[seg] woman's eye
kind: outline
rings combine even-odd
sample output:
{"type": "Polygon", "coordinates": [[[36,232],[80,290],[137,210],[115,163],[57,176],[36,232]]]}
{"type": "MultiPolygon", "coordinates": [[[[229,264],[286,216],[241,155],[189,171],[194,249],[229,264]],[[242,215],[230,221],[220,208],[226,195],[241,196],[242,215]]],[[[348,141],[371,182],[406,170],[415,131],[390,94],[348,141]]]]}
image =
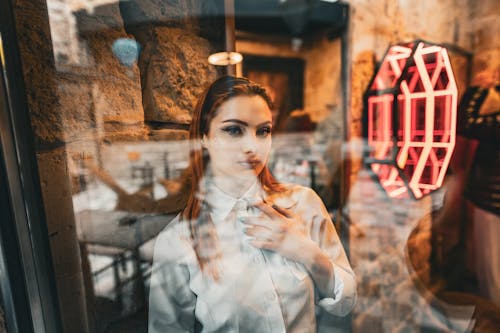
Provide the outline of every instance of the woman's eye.
{"type": "Polygon", "coordinates": [[[257,136],[263,137],[267,137],[270,133],[271,135],[271,127],[266,127],[268,126],[260,128],[257,131],[257,136]]]}
{"type": "Polygon", "coordinates": [[[229,127],[222,128],[222,130],[232,136],[241,136],[243,133],[243,131],[241,127],[237,126],[227,126],[229,127]]]}

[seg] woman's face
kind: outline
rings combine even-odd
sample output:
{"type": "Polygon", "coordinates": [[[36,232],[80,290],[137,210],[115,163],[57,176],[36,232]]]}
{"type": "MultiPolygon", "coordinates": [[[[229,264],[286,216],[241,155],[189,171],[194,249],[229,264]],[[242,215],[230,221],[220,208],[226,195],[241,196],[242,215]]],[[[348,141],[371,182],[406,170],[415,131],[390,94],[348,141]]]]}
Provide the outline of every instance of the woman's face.
{"type": "Polygon", "coordinates": [[[203,145],[208,151],[210,158],[212,171],[216,177],[227,177],[231,179],[241,179],[260,174],[268,160],[271,147],[272,114],[265,100],[261,96],[255,95],[253,96],[241,96],[233,97],[221,104],[210,124],[208,134],[203,136],[203,145]]]}

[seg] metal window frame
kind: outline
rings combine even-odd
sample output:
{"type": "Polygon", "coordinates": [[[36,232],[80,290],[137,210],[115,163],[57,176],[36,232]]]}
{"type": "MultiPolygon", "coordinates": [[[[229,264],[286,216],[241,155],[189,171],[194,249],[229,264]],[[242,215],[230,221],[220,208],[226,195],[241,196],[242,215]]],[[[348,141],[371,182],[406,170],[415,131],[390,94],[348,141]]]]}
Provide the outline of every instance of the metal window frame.
{"type": "Polygon", "coordinates": [[[0,186],[0,201],[2,224],[0,236],[0,287],[4,303],[8,331],[12,333],[19,332],[63,332],[58,302],[55,276],[53,267],[36,158],[33,134],[31,126],[25,86],[24,82],[12,8],[10,1],[0,1],[0,35],[3,47],[4,63],[0,63],[0,186]]]}

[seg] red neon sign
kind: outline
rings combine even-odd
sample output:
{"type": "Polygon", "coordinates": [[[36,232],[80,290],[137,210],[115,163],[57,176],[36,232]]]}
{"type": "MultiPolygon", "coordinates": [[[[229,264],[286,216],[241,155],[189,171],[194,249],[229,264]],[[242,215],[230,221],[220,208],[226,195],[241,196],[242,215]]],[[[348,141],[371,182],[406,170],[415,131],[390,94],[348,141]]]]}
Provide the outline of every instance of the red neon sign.
{"type": "Polygon", "coordinates": [[[441,186],[452,155],[455,143],[457,104],[457,89],[447,52],[444,47],[420,41],[393,46],[388,50],[365,95],[365,134],[369,148],[365,157],[365,163],[378,180],[390,197],[400,198],[407,197],[420,198],[441,186]]]}

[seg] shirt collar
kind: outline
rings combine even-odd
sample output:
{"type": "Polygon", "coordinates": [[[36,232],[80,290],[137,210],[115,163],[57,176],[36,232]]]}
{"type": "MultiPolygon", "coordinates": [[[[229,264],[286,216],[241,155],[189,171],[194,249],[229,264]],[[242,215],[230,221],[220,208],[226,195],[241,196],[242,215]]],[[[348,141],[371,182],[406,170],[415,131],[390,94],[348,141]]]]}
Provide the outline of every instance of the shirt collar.
{"type": "Polygon", "coordinates": [[[248,202],[254,202],[259,200],[263,200],[265,193],[260,184],[259,181],[255,181],[245,193],[239,198],[234,197],[220,189],[213,182],[209,183],[206,199],[209,205],[212,216],[215,220],[224,220],[236,206],[240,206],[242,207],[237,209],[248,209],[248,202]]]}

